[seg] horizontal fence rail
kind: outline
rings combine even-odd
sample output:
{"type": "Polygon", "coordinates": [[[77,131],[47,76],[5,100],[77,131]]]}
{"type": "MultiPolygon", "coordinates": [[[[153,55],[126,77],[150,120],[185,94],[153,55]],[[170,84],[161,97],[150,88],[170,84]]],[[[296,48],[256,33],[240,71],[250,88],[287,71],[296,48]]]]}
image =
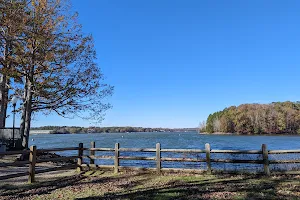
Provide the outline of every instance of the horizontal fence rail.
{"type": "Polygon", "coordinates": [[[0,152],[0,156],[8,155],[12,155],[21,154],[28,153],[31,151],[29,150],[24,150],[20,151],[14,151],[0,152]]]}
{"type": "Polygon", "coordinates": [[[271,150],[267,152],[270,154],[283,154],[296,153],[300,153],[300,150],[271,150]]]}
{"type": "Polygon", "coordinates": [[[161,152],[168,152],[183,153],[203,153],[207,152],[205,150],[193,149],[161,149],[161,152]]]}
{"type": "Polygon", "coordinates": [[[209,152],[214,153],[221,153],[236,154],[262,154],[262,151],[258,150],[212,150],[209,152]]]}
{"type": "MultiPolygon", "coordinates": [[[[92,168],[109,169],[117,173],[121,170],[141,170],[154,171],[158,173],[165,172],[198,172],[210,174],[215,171],[213,167],[218,163],[247,164],[254,164],[261,166],[265,175],[270,176],[270,165],[285,164],[300,164],[300,149],[290,150],[267,150],[267,146],[263,144],[260,150],[221,150],[211,149],[210,144],[205,144],[205,149],[162,149],[160,143],[156,143],[156,148],[121,148],[119,143],[115,143],[115,148],[96,148],[95,142],[91,142],[90,148],[84,147],[82,143],[79,143],[78,147],[55,148],[43,149],[37,149],[36,146],[31,146],[30,150],[5,152],[0,153],[0,156],[22,154],[29,154],[29,159],[25,161],[18,161],[11,163],[0,163],[0,167],[21,166],[28,165],[29,171],[0,176],[0,180],[3,180],[28,175],[28,182],[31,183],[35,181],[35,174],[42,173],[64,169],[75,169],[79,172],[86,168],[92,168]],[[47,162],[68,161],[71,160],[76,161],[72,164],[44,169],[36,169],[36,165],[47,162]],[[171,165],[171,168],[162,167],[162,163],[173,163],[171,162],[182,163],[205,164],[205,169],[195,168],[197,169],[192,169],[186,166],[182,168],[171,165]],[[51,158],[40,158],[39,154],[51,152],[61,152],[63,151],[77,151],[76,155],[51,158]],[[122,166],[119,162],[123,160],[126,161],[138,161],[151,162],[155,167],[147,165],[148,166],[122,166]],[[284,154],[281,156],[285,156],[288,154],[299,154],[298,159],[290,160],[285,158],[280,160],[273,159],[269,159],[269,155],[284,154]],[[237,159],[238,154],[243,155],[249,154],[258,155],[259,158],[255,159],[237,159]],[[96,164],[97,162],[102,160],[111,160],[112,165],[96,164]],[[220,158],[216,158],[217,155],[230,155],[235,157],[228,159],[220,158]],[[105,152],[110,155],[97,155],[96,151],[105,154],[105,152]],[[181,155],[181,157],[167,157],[167,155],[175,155],[181,155]],[[89,152],[88,155],[84,155],[84,152],[89,152]],[[127,155],[126,151],[131,155],[127,155]]],[[[281,173],[291,173],[293,172],[288,170],[281,173]]],[[[274,174],[278,172],[273,171],[274,174]]]]}
{"type": "Polygon", "coordinates": [[[46,149],[38,149],[37,152],[54,152],[65,151],[74,150],[78,150],[78,147],[71,147],[67,148],[60,148],[46,149]]]}

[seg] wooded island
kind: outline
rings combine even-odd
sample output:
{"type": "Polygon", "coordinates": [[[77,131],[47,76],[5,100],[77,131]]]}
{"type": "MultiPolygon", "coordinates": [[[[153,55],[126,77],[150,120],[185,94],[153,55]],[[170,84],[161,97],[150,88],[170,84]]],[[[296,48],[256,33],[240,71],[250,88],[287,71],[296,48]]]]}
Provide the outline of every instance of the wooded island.
{"type": "Polygon", "coordinates": [[[275,102],[268,104],[244,104],[237,106],[232,106],[221,111],[216,112],[208,116],[206,123],[202,123],[200,126],[200,132],[215,133],[227,133],[250,134],[300,134],[300,102],[293,102],[287,101],[285,102],[275,102]]]}

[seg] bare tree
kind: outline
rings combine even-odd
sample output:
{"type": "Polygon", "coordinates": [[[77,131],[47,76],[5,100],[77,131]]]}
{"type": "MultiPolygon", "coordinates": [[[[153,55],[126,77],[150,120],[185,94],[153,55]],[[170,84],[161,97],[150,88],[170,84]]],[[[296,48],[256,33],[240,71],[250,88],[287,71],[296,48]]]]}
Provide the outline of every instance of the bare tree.
{"type": "Polygon", "coordinates": [[[213,130],[216,132],[220,132],[221,130],[221,122],[219,118],[215,118],[217,119],[214,119],[213,124],[213,130]]]}

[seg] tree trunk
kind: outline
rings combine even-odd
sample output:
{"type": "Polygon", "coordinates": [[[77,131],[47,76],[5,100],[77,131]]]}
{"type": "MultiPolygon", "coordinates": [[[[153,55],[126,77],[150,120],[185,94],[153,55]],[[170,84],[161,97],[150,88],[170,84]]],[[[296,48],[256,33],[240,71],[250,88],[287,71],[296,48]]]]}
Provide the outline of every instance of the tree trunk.
{"type": "MultiPolygon", "coordinates": [[[[24,142],[24,144],[26,144],[25,137],[25,126],[26,110],[27,112],[26,108],[27,104],[26,102],[27,98],[26,100],[27,94],[27,80],[25,76],[24,91],[23,96],[22,113],[20,123],[20,133],[22,142],[22,146],[24,142]]],[[[25,146],[22,147],[26,148],[25,147],[25,146]]]]}
{"type": "MultiPolygon", "coordinates": [[[[31,54],[32,56],[31,61],[31,65],[29,73],[28,71],[28,76],[26,76],[25,86],[24,91],[25,103],[23,107],[24,109],[22,115],[22,117],[24,121],[21,122],[25,124],[20,124],[23,126],[22,129],[23,133],[22,146],[27,149],[28,147],[29,136],[31,124],[32,106],[33,91],[32,93],[33,85],[34,70],[35,64],[35,50],[32,50],[31,54]]],[[[35,41],[34,39],[32,48],[35,49],[35,41]]]]}
{"type": "Polygon", "coordinates": [[[5,127],[6,119],[7,109],[8,97],[7,78],[5,75],[1,75],[0,80],[0,128],[4,128],[5,127]]]}
{"type": "MultiPolygon", "coordinates": [[[[6,124],[6,119],[8,99],[8,84],[9,78],[4,74],[0,74],[1,78],[0,76],[0,128],[4,128],[6,124]]],[[[8,50],[8,46],[7,43],[4,43],[3,61],[5,62],[6,60],[8,50]]],[[[5,64],[1,67],[6,68],[10,67],[8,66],[10,65],[5,64]]]]}
{"type": "Polygon", "coordinates": [[[29,81],[27,86],[26,97],[26,101],[25,99],[26,104],[24,106],[25,110],[24,117],[25,115],[24,126],[24,134],[22,144],[24,148],[28,148],[29,135],[31,124],[31,120],[32,110],[31,105],[32,107],[32,85],[30,81],[29,81]]]}

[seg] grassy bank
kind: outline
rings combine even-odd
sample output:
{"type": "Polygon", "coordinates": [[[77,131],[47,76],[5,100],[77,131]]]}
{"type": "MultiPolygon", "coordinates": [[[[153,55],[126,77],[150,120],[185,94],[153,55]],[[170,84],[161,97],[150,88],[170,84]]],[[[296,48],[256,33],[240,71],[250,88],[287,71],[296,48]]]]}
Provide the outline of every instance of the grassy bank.
{"type": "Polygon", "coordinates": [[[40,177],[36,179],[40,182],[31,185],[25,184],[15,184],[11,181],[9,184],[1,185],[0,194],[0,199],[82,199],[155,199],[159,200],[172,199],[300,199],[300,176],[274,176],[269,178],[265,177],[258,177],[254,175],[222,175],[217,176],[211,175],[164,174],[160,176],[154,174],[134,172],[115,175],[111,173],[98,171],[94,172],[90,171],[83,174],[78,174],[69,171],[62,174],[46,177],[40,177]]]}

